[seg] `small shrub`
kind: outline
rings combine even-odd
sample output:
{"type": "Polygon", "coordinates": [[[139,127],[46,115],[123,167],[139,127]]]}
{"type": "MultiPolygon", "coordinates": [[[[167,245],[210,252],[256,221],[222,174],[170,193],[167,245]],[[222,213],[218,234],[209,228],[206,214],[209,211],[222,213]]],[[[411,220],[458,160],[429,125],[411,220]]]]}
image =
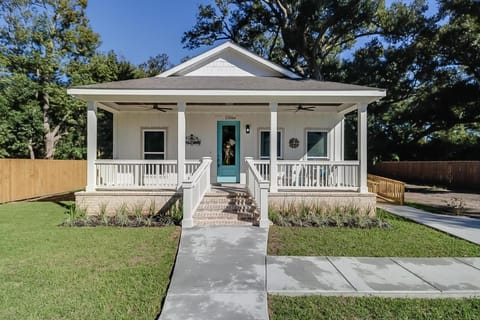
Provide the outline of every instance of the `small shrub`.
{"type": "Polygon", "coordinates": [[[99,206],[99,215],[97,220],[98,220],[101,225],[108,226],[109,224],[110,219],[108,215],[107,214],[107,209],[108,205],[106,202],[102,202],[99,206]]]}
{"type": "Polygon", "coordinates": [[[82,224],[85,219],[87,210],[83,207],[79,207],[74,203],[69,206],[68,207],[66,212],[65,213],[67,217],[63,223],[63,225],[68,226],[74,226],[78,224],[78,223],[82,224]]]}
{"type": "Polygon", "coordinates": [[[465,208],[466,204],[464,200],[462,198],[458,197],[454,197],[448,200],[444,200],[444,201],[449,209],[450,210],[456,215],[460,215],[464,213],[465,213],[465,208]]]}
{"type": "Polygon", "coordinates": [[[115,224],[119,226],[126,226],[128,225],[130,220],[129,218],[129,214],[128,209],[126,204],[122,204],[121,206],[116,209],[115,218],[115,224]]]}

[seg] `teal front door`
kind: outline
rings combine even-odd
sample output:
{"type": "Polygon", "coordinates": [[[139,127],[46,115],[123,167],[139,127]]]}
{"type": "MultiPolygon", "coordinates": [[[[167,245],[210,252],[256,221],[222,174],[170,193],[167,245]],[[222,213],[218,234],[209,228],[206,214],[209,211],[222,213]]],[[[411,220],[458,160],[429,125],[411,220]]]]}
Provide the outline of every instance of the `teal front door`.
{"type": "Polygon", "coordinates": [[[218,121],[217,126],[217,183],[236,183],[240,182],[240,121],[218,121]]]}

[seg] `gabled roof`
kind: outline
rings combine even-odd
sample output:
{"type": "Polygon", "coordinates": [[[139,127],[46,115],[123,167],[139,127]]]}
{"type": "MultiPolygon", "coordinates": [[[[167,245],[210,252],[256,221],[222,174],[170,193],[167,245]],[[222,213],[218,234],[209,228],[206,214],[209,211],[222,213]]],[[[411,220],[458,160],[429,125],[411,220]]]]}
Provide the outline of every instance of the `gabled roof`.
{"type": "MultiPolygon", "coordinates": [[[[223,44],[213,48],[204,53],[197,56],[189,60],[158,75],[157,77],[167,77],[188,75],[188,74],[203,67],[207,64],[215,61],[215,59],[220,60],[225,63],[223,57],[235,55],[239,57],[244,66],[252,65],[256,65],[256,66],[270,72],[273,76],[280,77],[284,77],[292,79],[300,79],[301,77],[289,70],[263,58],[231,42],[225,42],[223,44]]],[[[240,63],[234,63],[236,68],[241,68],[240,63]]]]}

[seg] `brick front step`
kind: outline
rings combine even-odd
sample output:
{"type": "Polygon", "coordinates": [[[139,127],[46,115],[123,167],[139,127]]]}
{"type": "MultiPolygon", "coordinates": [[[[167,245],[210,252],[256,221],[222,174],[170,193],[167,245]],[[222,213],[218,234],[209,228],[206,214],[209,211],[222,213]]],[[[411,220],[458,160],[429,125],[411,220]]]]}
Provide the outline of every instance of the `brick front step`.
{"type": "Polygon", "coordinates": [[[202,219],[198,220],[194,220],[194,225],[199,227],[220,226],[227,226],[225,225],[232,226],[252,226],[252,222],[251,221],[231,220],[226,220],[222,219],[216,220],[205,220],[202,219]]]}
{"type": "Polygon", "coordinates": [[[196,211],[193,217],[194,225],[199,226],[215,226],[226,225],[245,226],[254,224],[257,219],[256,208],[254,202],[248,193],[242,192],[229,193],[223,192],[219,192],[218,191],[206,194],[196,211]]]}

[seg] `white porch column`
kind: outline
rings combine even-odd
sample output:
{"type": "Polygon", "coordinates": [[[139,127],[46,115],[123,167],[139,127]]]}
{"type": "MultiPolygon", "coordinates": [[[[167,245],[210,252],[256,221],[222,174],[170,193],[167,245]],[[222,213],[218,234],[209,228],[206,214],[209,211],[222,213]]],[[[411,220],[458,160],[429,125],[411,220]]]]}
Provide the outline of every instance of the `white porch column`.
{"type": "Polygon", "coordinates": [[[178,105],[178,123],[177,127],[178,131],[177,138],[177,161],[178,169],[177,167],[178,172],[177,177],[177,188],[180,189],[184,181],[185,173],[185,133],[186,127],[185,120],[185,116],[186,102],[178,102],[177,107],[178,105]]]}
{"type": "Polygon", "coordinates": [[[86,191],[88,192],[95,191],[96,183],[96,174],[95,165],[97,154],[97,106],[95,102],[88,102],[87,107],[87,182],[86,191]]]}
{"type": "Polygon", "coordinates": [[[358,118],[357,122],[358,140],[358,147],[357,145],[358,153],[358,159],[360,164],[359,169],[359,193],[368,193],[367,180],[367,103],[362,103],[358,105],[358,118]]]}
{"type": "Polygon", "coordinates": [[[277,130],[278,132],[277,125],[277,115],[278,103],[272,101],[270,104],[270,192],[278,192],[277,179],[277,130]]]}

